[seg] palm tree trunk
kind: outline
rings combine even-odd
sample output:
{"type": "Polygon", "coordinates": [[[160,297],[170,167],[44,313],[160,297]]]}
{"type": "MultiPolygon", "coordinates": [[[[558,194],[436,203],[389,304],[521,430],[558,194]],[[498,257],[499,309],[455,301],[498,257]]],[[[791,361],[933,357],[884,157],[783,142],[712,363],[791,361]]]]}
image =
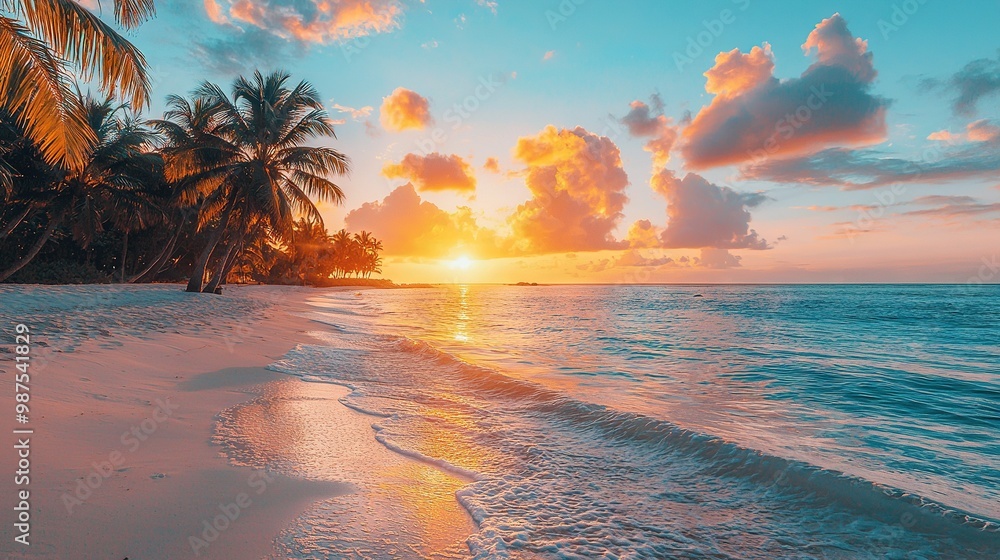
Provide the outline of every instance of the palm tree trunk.
{"type": "Polygon", "coordinates": [[[17,216],[0,230],[0,239],[3,239],[10,235],[15,228],[23,222],[25,218],[29,215],[33,207],[29,204],[22,213],[17,216]]]}
{"type": "MultiPolygon", "coordinates": [[[[204,290],[205,293],[214,293],[219,286],[225,283],[229,273],[234,265],[241,251],[248,233],[244,228],[238,238],[232,241],[227,249],[226,254],[221,260],[214,276],[204,290]]],[[[251,236],[255,236],[260,227],[259,223],[251,233],[251,236]]]]}
{"type": "Polygon", "coordinates": [[[212,276],[210,280],[203,290],[203,293],[214,293],[219,286],[228,264],[229,259],[233,252],[237,244],[237,240],[232,240],[227,246],[225,254],[221,257],[217,263],[216,271],[212,276]]]}
{"type": "Polygon", "coordinates": [[[120,282],[125,283],[126,268],[126,264],[128,245],[129,235],[129,231],[126,229],[124,233],[123,246],[121,257],[121,261],[120,282]]]}
{"type": "Polygon", "coordinates": [[[187,292],[201,292],[207,266],[213,252],[224,234],[235,206],[236,199],[234,195],[228,202],[218,225],[209,238],[204,249],[203,249],[196,262],[186,289],[187,292]]]}
{"type": "Polygon", "coordinates": [[[6,270],[0,273],[0,282],[5,281],[32,261],[51,237],[58,225],[58,220],[54,219],[50,219],[49,223],[46,229],[24,257],[6,270]]]}
{"type": "Polygon", "coordinates": [[[187,222],[186,217],[181,220],[173,235],[161,252],[145,269],[129,278],[127,282],[131,283],[143,282],[153,279],[160,271],[164,263],[170,258],[187,222]]]}

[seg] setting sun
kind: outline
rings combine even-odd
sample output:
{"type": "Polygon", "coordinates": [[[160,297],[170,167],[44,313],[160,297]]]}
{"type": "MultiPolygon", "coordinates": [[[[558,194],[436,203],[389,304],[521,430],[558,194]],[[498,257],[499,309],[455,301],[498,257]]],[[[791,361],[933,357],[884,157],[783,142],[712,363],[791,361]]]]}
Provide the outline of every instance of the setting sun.
{"type": "Polygon", "coordinates": [[[474,261],[467,256],[463,255],[449,262],[449,267],[453,269],[462,270],[468,270],[474,265],[474,261]]]}

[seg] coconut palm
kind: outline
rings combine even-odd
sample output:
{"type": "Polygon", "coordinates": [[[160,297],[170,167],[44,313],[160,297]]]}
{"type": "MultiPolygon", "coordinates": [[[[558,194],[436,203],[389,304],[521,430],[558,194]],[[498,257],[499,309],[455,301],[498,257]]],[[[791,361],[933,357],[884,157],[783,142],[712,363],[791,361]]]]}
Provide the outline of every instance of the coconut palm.
{"type": "MultiPolygon", "coordinates": [[[[61,226],[66,226],[74,239],[84,249],[109,225],[125,233],[143,228],[158,217],[159,210],[151,193],[159,185],[162,172],[162,158],[148,149],[153,142],[154,134],[144,123],[128,113],[127,107],[115,105],[109,97],[101,101],[81,95],[77,102],[83,109],[83,117],[97,143],[89,145],[84,168],[56,168],[52,181],[40,188],[46,199],[41,203],[47,223],[43,232],[33,243],[19,252],[23,256],[0,274],[0,281],[5,280],[32,261],[61,226]]],[[[123,252],[121,267],[126,256],[123,252]]]]}
{"type": "MultiPolygon", "coordinates": [[[[251,79],[240,77],[235,81],[231,98],[217,85],[207,82],[195,91],[195,100],[215,109],[213,119],[217,126],[211,133],[218,160],[202,163],[191,150],[201,149],[194,146],[168,158],[168,176],[179,171],[202,191],[217,200],[218,216],[204,248],[195,263],[187,291],[201,291],[207,265],[230,227],[231,220],[263,220],[267,229],[280,236],[289,231],[297,216],[322,224],[322,218],[312,199],[341,204],[344,195],[340,187],[328,179],[328,175],[349,173],[349,158],[332,148],[302,145],[309,139],[319,137],[335,137],[333,126],[314,87],[305,81],[288,88],[289,74],[277,72],[265,76],[256,71],[251,79]]],[[[244,243],[238,234],[230,236],[224,254],[231,256],[230,246],[244,243]]],[[[235,232],[246,230],[245,223],[233,226],[235,232]]]]}
{"type": "MultiPolygon", "coordinates": [[[[79,96],[73,94],[71,74],[77,73],[86,80],[97,79],[106,94],[120,94],[135,110],[141,110],[148,102],[150,86],[144,58],[136,48],[96,15],[73,0],[0,0],[0,108],[14,116],[50,164],[78,170],[87,164],[91,145],[98,140],[86,120],[79,96]]],[[[132,29],[154,15],[154,0],[114,0],[114,18],[123,29],[132,29]]]]}

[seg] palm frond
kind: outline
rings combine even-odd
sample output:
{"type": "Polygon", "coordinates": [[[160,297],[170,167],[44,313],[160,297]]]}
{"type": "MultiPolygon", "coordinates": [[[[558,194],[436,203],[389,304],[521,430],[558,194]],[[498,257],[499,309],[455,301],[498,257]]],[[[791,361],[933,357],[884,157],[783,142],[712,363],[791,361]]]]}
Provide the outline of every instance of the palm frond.
{"type": "MultiPolygon", "coordinates": [[[[117,95],[120,90],[124,99],[137,111],[148,105],[150,86],[145,58],[138,49],[97,16],[72,0],[22,0],[24,18],[32,32],[50,45],[57,55],[78,66],[85,79],[98,78],[104,92],[117,95]]],[[[152,4],[151,0],[116,0],[116,16],[124,26],[136,25],[151,14],[152,4]]]]}
{"type": "Polygon", "coordinates": [[[87,152],[97,138],[85,119],[79,98],[75,95],[65,77],[64,63],[52,54],[45,43],[32,35],[29,29],[13,19],[0,16],[0,106],[15,116],[49,163],[65,165],[70,168],[78,168],[84,164],[87,152]]]}

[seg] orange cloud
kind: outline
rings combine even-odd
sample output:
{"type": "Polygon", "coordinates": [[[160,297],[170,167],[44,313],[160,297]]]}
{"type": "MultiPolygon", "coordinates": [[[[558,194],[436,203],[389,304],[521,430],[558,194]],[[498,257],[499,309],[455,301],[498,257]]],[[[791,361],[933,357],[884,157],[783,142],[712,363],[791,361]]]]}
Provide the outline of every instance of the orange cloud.
{"type": "Polygon", "coordinates": [[[815,62],[797,78],[780,81],[773,75],[774,64],[770,46],[754,47],[748,54],[735,50],[718,54],[713,67],[706,72],[706,91],[714,95],[710,104],[702,108],[684,131],[681,150],[690,169],[701,169],[764,159],[811,154],[830,146],[863,145],[882,141],[886,136],[885,112],[889,102],[869,93],[876,74],[866,42],[852,36],[842,16],[836,14],[820,22],[806,39],[803,48],[807,55],[815,51],[815,62]]]}
{"type": "Polygon", "coordinates": [[[519,138],[513,156],[528,166],[523,173],[526,185],[533,195],[532,199],[519,206],[508,220],[513,232],[512,246],[519,252],[532,253],[597,250],[623,248],[625,244],[614,239],[612,233],[622,216],[622,211],[627,199],[624,191],[629,181],[623,168],[618,147],[609,138],[596,135],[580,127],[570,130],[549,125],[536,136],[519,138]]]}
{"type": "Polygon", "coordinates": [[[484,163],[483,167],[486,171],[491,173],[498,174],[501,172],[498,158],[494,157],[488,157],[484,163]]]}
{"type": "Polygon", "coordinates": [[[962,141],[981,142],[992,142],[1000,140],[1000,126],[998,126],[987,119],[981,119],[967,124],[965,133],[953,133],[947,130],[942,130],[931,133],[927,138],[929,140],[940,141],[948,143],[954,143],[962,141]]]}
{"type": "Polygon", "coordinates": [[[654,248],[661,246],[660,237],[661,233],[659,229],[652,224],[650,220],[638,220],[631,225],[628,231],[627,237],[628,243],[630,248],[654,248]]]}
{"type": "Polygon", "coordinates": [[[411,153],[406,155],[399,164],[391,163],[383,167],[382,174],[388,178],[403,178],[415,184],[419,191],[441,191],[445,190],[468,191],[474,191],[476,187],[476,179],[470,165],[457,155],[446,156],[439,153],[432,153],[424,156],[411,153]]]}
{"type": "Polygon", "coordinates": [[[653,176],[651,184],[652,188],[665,197],[668,204],[668,224],[661,236],[662,246],[669,248],[708,248],[725,249],[734,248],[769,249],[767,242],[758,236],[757,232],[749,228],[751,217],[749,209],[762,203],[767,198],[757,193],[741,193],[727,187],[714,185],[699,175],[692,173],[687,174],[683,179],[678,179],[670,170],[664,170],[653,176]]]}
{"type": "Polygon", "coordinates": [[[425,129],[432,121],[430,116],[428,100],[414,91],[399,87],[394,90],[390,95],[384,98],[381,106],[380,121],[382,125],[386,130],[398,132],[410,129],[425,129]]]}
{"type": "Polygon", "coordinates": [[[705,88],[707,92],[719,96],[727,97],[736,95],[763,85],[775,80],[773,76],[774,64],[771,48],[767,42],[763,47],[754,46],[749,53],[745,54],[736,49],[718,54],[715,59],[715,66],[704,73],[707,79],[705,88]]]}
{"type": "Polygon", "coordinates": [[[204,0],[205,8],[210,20],[216,23],[228,23],[230,19],[266,30],[283,38],[312,43],[330,43],[390,31],[399,27],[404,5],[396,0],[204,0]]]}
{"type": "Polygon", "coordinates": [[[662,114],[663,106],[662,101],[658,95],[652,95],[653,108],[641,101],[636,100],[630,104],[631,110],[621,121],[625,125],[632,136],[650,138],[644,149],[652,154],[655,169],[660,169],[668,163],[671,151],[678,137],[678,130],[667,117],[662,114]]]}
{"type": "Polygon", "coordinates": [[[224,14],[220,5],[214,0],[204,0],[204,4],[207,15],[211,21],[217,24],[225,24],[229,22],[228,18],[224,14]]]}
{"type": "Polygon", "coordinates": [[[370,231],[383,242],[386,255],[437,258],[453,257],[463,253],[482,258],[497,256],[497,242],[494,231],[478,226],[470,207],[460,207],[454,212],[448,212],[429,202],[422,200],[411,183],[397,188],[381,201],[366,203],[359,208],[349,212],[345,218],[345,225],[349,231],[370,231]]]}

